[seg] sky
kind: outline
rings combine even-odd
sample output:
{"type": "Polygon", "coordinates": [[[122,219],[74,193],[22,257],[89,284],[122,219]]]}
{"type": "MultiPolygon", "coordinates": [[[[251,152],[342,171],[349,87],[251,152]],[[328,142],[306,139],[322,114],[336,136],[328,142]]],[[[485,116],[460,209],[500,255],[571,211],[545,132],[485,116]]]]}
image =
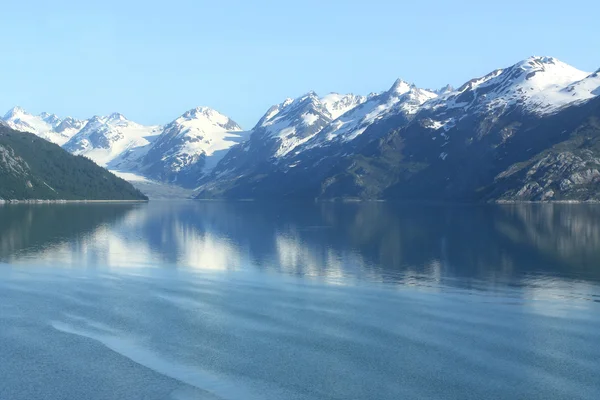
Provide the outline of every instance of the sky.
{"type": "Polygon", "coordinates": [[[251,128],[271,105],[313,90],[322,95],[331,92],[365,94],[387,90],[398,77],[424,88],[438,88],[448,84],[458,86],[470,79],[513,64],[532,55],[553,56],[587,72],[600,68],[599,0],[505,0],[501,2],[482,0],[424,0],[407,2],[398,0],[308,0],[294,1],[170,0],[166,1],[108,0],[22,0],[2,3],[0,31],[0,115],[16,104],[35,114],[44,111],[81,118],[120,112],[130,119],[145,124],[165,124],[195,106],[209,106],[229,116],[247,129],[251,128]]]}

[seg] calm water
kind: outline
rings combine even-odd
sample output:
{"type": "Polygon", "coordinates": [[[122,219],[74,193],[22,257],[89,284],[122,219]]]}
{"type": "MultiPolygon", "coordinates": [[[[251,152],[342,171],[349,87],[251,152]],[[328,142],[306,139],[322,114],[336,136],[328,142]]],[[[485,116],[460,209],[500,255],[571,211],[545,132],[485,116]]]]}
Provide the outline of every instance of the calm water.
{"type": "Polygon", "coordinates": [[[600,399],[600,205],[550,205],[446,207],[375,204],[258,204],[254,203],[152,202],[148,204],[68,205],[4,205],[0,209],[0,400],[112,399],[600,399]]]}

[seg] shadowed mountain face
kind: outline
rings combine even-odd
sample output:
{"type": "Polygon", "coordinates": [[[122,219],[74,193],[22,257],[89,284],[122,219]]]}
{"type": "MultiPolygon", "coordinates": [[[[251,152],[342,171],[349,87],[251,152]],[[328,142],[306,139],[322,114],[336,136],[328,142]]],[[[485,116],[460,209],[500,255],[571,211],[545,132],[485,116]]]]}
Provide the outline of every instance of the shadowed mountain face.
{"type": "Polygon", "coordinates": [[[252,269],[336,279],[362,279],[403,283],[408,279],[451,283],[458,279],[464,285],[472,281],[519,283],[538,273],[550,277],[574,278],[600,281],[597,259],[600,255],[600,207],[593,205],[550,205],[407,206],[383,203],[351,204],[269,204],[209,202],[157,202],[140,205],[109,205],[9,206],[0,207],[2,226],[0,245],[2,259],[16,261],[37,259],[77,266],[102,266],[119,267],[151,265],[225,270],[252,269]]]}

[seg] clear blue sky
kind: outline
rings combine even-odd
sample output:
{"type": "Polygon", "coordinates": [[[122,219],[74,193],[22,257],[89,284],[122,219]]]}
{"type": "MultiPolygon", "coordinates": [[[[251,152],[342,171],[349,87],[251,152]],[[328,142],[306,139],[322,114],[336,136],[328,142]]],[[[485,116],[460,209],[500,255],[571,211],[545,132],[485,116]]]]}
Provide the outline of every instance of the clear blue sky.
{"type": "Polygon", "coordinates": [[[365,94],[386,89],[399,77],[423,87],[437,88],[447,83],[457,85],[499,67],[510,65],[531,55],[551,55],[584,70],[594,71],[600,67],[600,0],[505,0],[501,1],[473,0],[424,0],[407,2],[398,0],[320,0],[280,1],[182,0],[141,1],[21,0],[2,3],[1,7],[0,94],[0,114],[14,105],[20,105],[34,113],[45,111],[82,118],[117,111],[141,123],[166,123],[192,107],[206,105],[225,113],[249,130],[270,105],[312,90],[322,94],[333,91],[365,94]]]}

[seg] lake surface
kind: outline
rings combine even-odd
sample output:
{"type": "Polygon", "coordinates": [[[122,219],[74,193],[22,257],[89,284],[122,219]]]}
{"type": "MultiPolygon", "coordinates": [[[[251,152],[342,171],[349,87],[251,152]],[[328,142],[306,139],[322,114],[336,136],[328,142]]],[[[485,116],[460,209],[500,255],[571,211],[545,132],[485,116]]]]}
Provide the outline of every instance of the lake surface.
{"type": "Polygon", "coordinates": [[[151,202],[147,204],[108,204],[0,205],[0,400],[102,399],[536,399],[600,399],[600,205],[413,206],[382,203],[354,204],[278,204],[199,202],[151,202]]]}

